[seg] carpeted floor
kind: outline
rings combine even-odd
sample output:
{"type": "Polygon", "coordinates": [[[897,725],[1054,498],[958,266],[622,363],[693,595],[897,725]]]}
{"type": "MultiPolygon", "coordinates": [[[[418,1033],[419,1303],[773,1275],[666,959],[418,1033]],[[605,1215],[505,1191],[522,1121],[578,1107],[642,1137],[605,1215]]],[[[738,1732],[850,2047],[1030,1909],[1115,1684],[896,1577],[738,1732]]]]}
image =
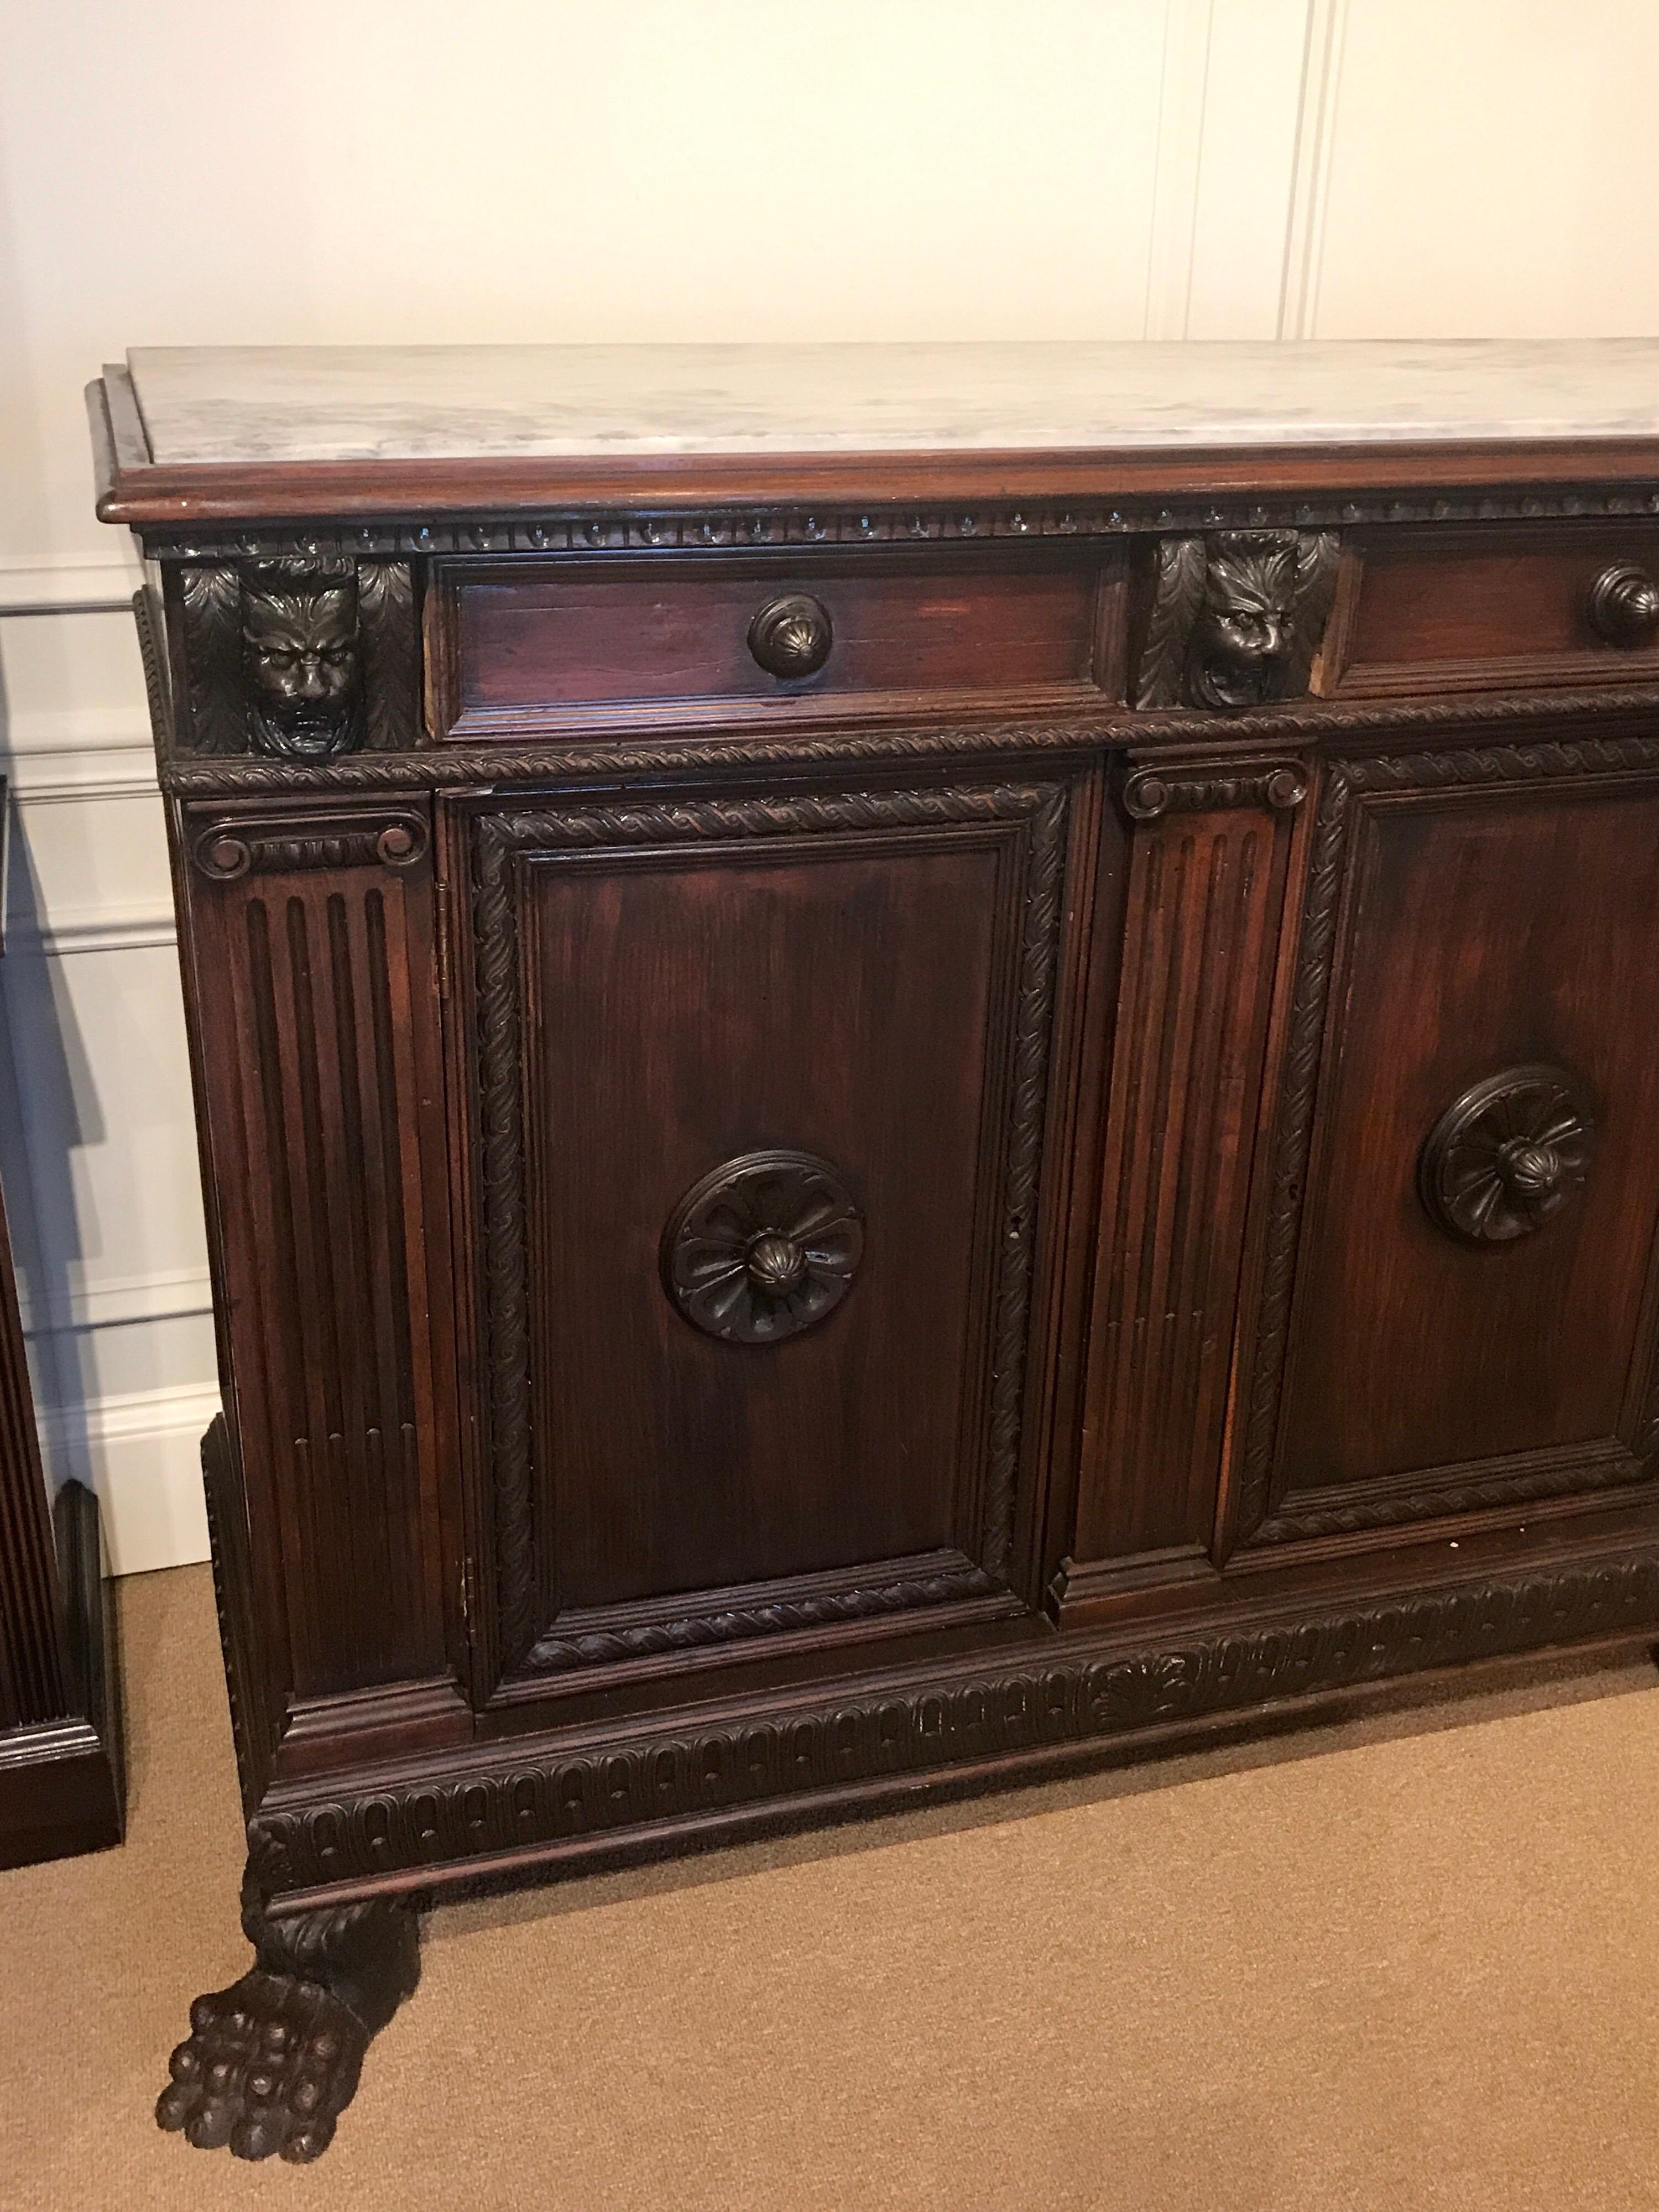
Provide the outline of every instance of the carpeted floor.
{"type": "Polygon", "coordinates": [[[246,1961],[235,1920],[240,1830],[206,1569],[130,1580],[120,1589],[131,1772],[131,1840],[119,1852],[0,1875],[0,2201],[6,2212],[143,2212],[155,2207],[501,2208],[501,2212],[1656,2212],[1659,2185],[1659,1679],[1645,1668],[1571,1675],[1297,1738],[435,1914],[427,1923],[422,1988],[377,2043],[334,2147],[314,2168],[243,2167],[159,2134],[149,2112],[193,1994],[232,1980],[246,1961]]]}

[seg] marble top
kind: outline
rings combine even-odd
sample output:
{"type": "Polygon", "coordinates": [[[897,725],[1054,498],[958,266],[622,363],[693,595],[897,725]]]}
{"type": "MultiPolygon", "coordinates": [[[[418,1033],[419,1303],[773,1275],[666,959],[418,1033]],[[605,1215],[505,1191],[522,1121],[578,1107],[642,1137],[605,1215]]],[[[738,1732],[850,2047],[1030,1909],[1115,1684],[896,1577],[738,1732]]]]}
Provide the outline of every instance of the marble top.
{"type": "Polygon", "coordinates": [[[714,455],[1327,447],[1359,443],[1609,439],[1659,437],[1659,340],[1590,341],[644,345],[140,348],[127,356],[155,462],[164,465],[536,457],[714,455]]]}

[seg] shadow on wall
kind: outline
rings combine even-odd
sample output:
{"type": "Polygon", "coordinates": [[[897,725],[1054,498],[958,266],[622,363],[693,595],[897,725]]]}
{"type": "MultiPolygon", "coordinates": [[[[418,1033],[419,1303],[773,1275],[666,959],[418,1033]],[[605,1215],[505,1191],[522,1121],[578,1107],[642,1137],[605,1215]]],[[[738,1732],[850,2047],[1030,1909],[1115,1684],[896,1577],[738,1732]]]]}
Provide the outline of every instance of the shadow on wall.
{"type": "MultiPolygon", "coordinates": [[[[50,1477],[54,1486],[71,1477],[94,1487],[87,1409],[94,1384],[79,1333],[52,1328],[50,1322],[70,1310],[76,1264],[83,1257],[82,1221],[71,1164],[76,1150],[103,1141],[106,1132],[101,1106],[73,1007],[53,961],[40,956],[46,924],[40,890],[9,781],[6,794],[8,845],[4,957],[0,959],[0,1170],[17,1272],[32,1323],[27,1333],[31,1373],[39,1412],[51,1411],[50,1477]],[[33,1114],[26,1119],[18,1072],[20,1041],[26,1039],[33,1114]]],[[[12,773],[9,711],[0,665],[0,775],[12,773]]]]}

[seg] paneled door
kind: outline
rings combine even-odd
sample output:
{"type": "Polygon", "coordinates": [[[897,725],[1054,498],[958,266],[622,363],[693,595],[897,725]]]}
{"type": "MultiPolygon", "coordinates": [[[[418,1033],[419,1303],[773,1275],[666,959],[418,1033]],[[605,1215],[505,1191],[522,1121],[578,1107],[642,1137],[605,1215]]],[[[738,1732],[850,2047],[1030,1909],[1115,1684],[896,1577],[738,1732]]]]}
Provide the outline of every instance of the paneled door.
{"type": "Polygon", "coordinates": [[[471,887],[462,921],[479,1368],[487,1419],[479,1480],[493,1569],[481,1621],[507,1697],[625,1671],[731,1658],[1025,1610],[1022,1454],[1029,1311],[1069,811],[1061,780],[897,788],[809,787],[762,798],[735,791],[458,804],[450,848],[471,887]]]}

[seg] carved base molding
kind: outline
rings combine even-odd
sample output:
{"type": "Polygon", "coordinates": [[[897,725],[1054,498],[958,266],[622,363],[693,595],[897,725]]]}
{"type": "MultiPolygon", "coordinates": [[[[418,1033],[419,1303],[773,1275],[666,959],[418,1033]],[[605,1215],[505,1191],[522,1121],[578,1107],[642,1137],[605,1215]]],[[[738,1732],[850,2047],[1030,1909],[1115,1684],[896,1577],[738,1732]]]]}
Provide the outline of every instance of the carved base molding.
{"type": "Polygon", "coordinates": [[[497,1766],[428,1779],[414,1773],[381,1786],[258,1812],[249,1823],[250,1865],[261,1889],[277,1898],[328,1889],[366,1896],[412,1870],[436,1887],[555,1861],[599,1856],[662,1832],[719,1833],[850,1806],[874,1807],[925,1782],[948,1786],[953,1768],[1012,1778],[1032,1764],[1082,1764],[1142,1734],[1477,1660],[1659,1631],[1659,1547],[1612,1559],[1591,1559],[1516,1577],[1467,1583],[1237,1630],[1194,1634],[1139,1650],[1102,1650],[1075,1638],[996,1662],[986,1657],[821,1698],[684,1724],[663,1723],[566,1749],[520,1747],[497,1766]]]}

